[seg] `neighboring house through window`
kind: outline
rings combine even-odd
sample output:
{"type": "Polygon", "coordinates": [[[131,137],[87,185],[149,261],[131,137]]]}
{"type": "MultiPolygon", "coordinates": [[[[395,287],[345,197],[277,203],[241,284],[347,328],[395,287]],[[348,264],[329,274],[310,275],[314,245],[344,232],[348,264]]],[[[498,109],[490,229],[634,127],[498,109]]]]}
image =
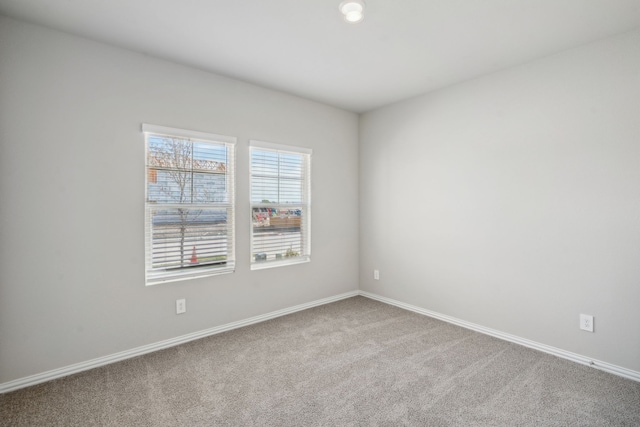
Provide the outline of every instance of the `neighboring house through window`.
{"type": "Polygon", "coordinates": [[[144,124],[143,128],[146,144],[146,206],[145,210],[146,244],[146,285],[233,271],[235,267],[234,234],[234,180],[235,138],[231,137],[144,124]]]}
{"type": "Polygon", "coordinates": [[[251,199],[252,221],[251,246],[252,250],[251,269],[285,265],[310,261],[310,172],[312,151],[308,149],[250,140],[251,178],[251,199]]]}

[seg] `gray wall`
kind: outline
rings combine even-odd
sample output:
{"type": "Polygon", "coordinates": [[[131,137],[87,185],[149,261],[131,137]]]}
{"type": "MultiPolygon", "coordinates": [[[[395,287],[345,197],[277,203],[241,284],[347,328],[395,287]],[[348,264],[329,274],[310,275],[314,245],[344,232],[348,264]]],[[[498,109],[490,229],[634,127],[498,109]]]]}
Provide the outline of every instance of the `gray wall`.
{"type": "Polygon", "coordinates": [[[399,103],[362,115],[360,129],[360,289],[467,321],[638,371],[640,366],[640,34],[636,31],[399,103]],[[595,315],[595,334],[579,331],[579,312],[595,315]],[[373,281],[373,268],[380,268],[380,281],[373,281]]]}
{"type": "Polygon", "coordinates": [[[356,114],[39,27],[0,17],[0,383],[208,328],[354,290],[358,287],[358,203],[357,170],[358,118],[356,114]],[[233,274],[144,287],[144,142],[140,127],[143,122],[237,137],[237,271],[233,274]],[[312,263],[250,272],[248,139],[255,139],[312,148],[312,263]],[[186,298],[188,313],[175,315],[175,299],[186,298]]]}

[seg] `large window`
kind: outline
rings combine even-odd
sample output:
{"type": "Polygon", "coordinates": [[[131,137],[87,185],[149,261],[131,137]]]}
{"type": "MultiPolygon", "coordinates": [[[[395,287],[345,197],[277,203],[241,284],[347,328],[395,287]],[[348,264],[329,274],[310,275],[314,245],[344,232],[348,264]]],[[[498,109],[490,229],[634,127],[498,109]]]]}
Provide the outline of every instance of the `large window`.
{"type": "Polygon", "coordinates": [[[233,271],[235,266],[234,243],[234,158],[235,138],[144,124],[143,129],[146,142],[146,283],[150,284],[233,271]]]}
{"type": "Polygon", "coordinates": [[[310,176],[311,150],[257,141],[250,141],[251,161],[251,189],[252,235],[251,241],[252,257],[252,269],[310,261],[310,176]]]}

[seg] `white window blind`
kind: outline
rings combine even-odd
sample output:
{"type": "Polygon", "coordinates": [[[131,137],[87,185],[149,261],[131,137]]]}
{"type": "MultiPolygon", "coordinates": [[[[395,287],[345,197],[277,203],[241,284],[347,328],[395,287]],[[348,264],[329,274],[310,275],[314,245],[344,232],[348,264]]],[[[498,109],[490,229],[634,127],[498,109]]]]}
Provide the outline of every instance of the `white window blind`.
{"type": "Polygon", "coordinates": [[[234,271],[235,264],[234,243],[234,190],[235,138],[231,137],[144,124],[143,128],[146,144],[146,207],[145,211],[146,245],[146,284],[151,284],[234,271]]]}
{"type": "Polygon", "coordinates": [[[252,233],[251,246],[252,250],[251,269],[257,269],[310,261],[311,250],[310,239],[310,200],[311,150],[250,140],[252,233]]]}

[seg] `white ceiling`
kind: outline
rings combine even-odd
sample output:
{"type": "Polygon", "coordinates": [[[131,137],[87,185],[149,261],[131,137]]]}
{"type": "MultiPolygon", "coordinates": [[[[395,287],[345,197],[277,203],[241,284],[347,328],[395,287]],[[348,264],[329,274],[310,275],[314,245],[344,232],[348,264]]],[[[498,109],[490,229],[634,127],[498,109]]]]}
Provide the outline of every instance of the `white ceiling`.
{"type": "Polygon", "coordinates": [[[393,102],[596,40],[640,27],[640,0],[366,0],[365,20],[359,24],[346,24],[338,10],[339,0],[0,0],[0,14],[21,19],[199,68],[357,112],[364,112],[393,102]]]}

